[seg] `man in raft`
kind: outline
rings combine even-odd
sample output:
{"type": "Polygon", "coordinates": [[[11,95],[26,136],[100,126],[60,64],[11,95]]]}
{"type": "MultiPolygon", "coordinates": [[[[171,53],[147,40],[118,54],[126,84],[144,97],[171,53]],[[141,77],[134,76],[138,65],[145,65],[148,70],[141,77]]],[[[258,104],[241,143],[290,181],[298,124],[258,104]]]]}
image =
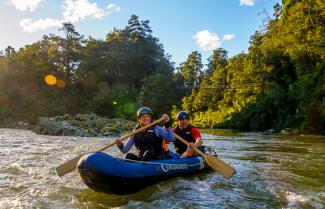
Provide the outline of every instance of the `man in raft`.
{"type": "Polygon", "coordinates": [[[179,111],[176,117],[177,124],[175,128],[173,128],[173,131],[188,142],[189,142],[189,146],[187,146],[182,142],[176,139],[173,143],[174,143],[174,150],[183,157],[187,157],[192,156],[196,154],[194,148],[194,147],[199,148],[202,144],[202,140],[200,132],[197,128],[194,127],[189,124],[189,114],[185,111],[179,111]]]}
{"type": "MultiPolygon", "coordinates": [[[[133,136],[129,137],[125,145],[119,140],[121,139],[116,139],[115,142],[122,153],[126,153],[128,154],[124,157],[127,159],[139,161],[148,161],[162,159],[164,155],[163,142],[163,138],[169,142],[173,142],[175,139],[175,137],[169,123],[169,117],[166,113],[162,116],[164,119],[164,123],[165,129],[160,126],[161,125],[156,125],[145,130],[133,136]],[[132,153],[127,153],[130,150],[134,144],[137,149],[138,153],[137,155],[132,153]]],[[[150,124],[153,120],[153,113],[151,109],[147,107],[141,107],[137,112],[137,117],[139,124],[135,127],[135,131],[136,130],[146,125],[150,124]]]]}

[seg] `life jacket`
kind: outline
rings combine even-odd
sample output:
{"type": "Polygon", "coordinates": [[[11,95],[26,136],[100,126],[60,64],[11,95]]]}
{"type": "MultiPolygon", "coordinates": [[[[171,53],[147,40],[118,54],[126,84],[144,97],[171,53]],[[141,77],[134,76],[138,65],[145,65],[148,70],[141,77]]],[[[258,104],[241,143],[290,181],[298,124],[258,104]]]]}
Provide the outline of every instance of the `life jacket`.
{"type": "MultiPolygon", "coordinates": [[[[139,152],[140,157],[141,156],[143,155],[145,151],[150,150],[157,155],[161,155],[163,153],[162,142],[163,144],[163,139],[157,136],[154,130],[155,127],[150,127],[142,132],[135,134],[133,140],[134,138],[134,143],[139,152]]],[[[135,129],[136,130],[140,128],[141,126],[138,124],[135,129]]]]}
{"type": "MultiPolygon", "coordinates": [[[[186,129],[182,130],[180,129],[178,125],[177,125],[174,130],[175,133],[184,139],[188,142],[194,142],[195,144],[195,140],[194,138],[191,134],[191,132],[192,126],[188,125],[188,127],[186,129]]],[[[187,150],[187,145],[184,144],[184,143],[177,139],[175,139],[174,144],[175,148],[177,149],[177,153],[182,154],[187,150]]]]}

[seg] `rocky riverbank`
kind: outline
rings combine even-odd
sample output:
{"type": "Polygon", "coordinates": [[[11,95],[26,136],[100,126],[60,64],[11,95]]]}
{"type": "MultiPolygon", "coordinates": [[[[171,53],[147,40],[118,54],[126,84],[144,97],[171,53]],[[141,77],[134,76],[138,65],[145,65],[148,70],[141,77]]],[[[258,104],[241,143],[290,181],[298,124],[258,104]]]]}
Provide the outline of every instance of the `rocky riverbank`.
{"type": "MultiPolygon", "coordinates": [[[[66,114],[62,116],[50,117],[39,117],[36,125],[32,125],[28,123],[24,122],[17,122],[5,127],[10,128],[25,129],[35,131],[37,134],[48,135],[79,136],[85,137],[108,136],[116,135],[132,130],[136,126],[136,122],[127,120],[122,118],[116,118],[110,119],[98,116],[95,114],[78,114],[72,117],[70,114],[66,114]]],[[[286,128],[277,133],[274,129],[272,129],[262,132],[265,134],[274,134],[293,135],[297,135],[301,134],[298,129],[291,128],[286,128]]]]}
{"type": "Polygon", "coordinates": [[[33,125],[27,123],[21,122],[13,124],[8,128],[26,129],[34,131],[38,134],[47,135],[77,136],[89,137],[104,136],[108,136],[117,135],[133,129],[137,123],[133,121],[129,121],[122,118],[118,118],[110,119],[98,116],[94,114],[78,114],[72,117],[70,114],[66,114],[62,116],[50,117],[41,117],[37,119],[37,124],[33,125]]]}

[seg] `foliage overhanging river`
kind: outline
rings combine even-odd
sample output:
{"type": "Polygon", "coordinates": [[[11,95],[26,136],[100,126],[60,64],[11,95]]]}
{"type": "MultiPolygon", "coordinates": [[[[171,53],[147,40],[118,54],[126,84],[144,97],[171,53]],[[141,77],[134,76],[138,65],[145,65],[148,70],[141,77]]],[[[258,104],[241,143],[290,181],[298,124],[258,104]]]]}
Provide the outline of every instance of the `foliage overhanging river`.
{"type": "MultiPolygon", "coordinates": [[[[82,153],[94,150],[112,142],[113,138],[101,137],[93,138],[50,136],[37,135],[29,131],[10,129],[0,129],[0,208],[108,208],[112,207],[135,208],[325,208],[325,138],[313,136],[296,136],[264,135],[260,133],[238,133],[216,130],[207,134],[203,134],[205,144],[213,147],[217,150],[220,157],[236,168],[237,174],[230,180],[226,180],[214,172],[194,176],[186,178],[177,178],[152,186],[132,195],[122,196],[104,194],[95,192],[87,188],[81,181],[76,172],[60,178],[55,174],[55,167],[82,153]]],[[[115,147],[106,151],[113,155],[121,155],[115,147]]]]}

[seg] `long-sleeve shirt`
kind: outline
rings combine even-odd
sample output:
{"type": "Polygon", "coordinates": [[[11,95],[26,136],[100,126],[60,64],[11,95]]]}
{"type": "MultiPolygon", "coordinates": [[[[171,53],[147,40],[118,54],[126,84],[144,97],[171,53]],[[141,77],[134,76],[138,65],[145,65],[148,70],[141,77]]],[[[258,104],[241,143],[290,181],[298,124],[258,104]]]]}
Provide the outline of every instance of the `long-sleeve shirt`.
{"type": "MultiPolygon", "coordinates": [[[[165,139],[169,142],[173,142],[175,139],[174,133],[173,132],[171,127],[170,129],[170,127],[165,130],[165,129],[158,125],[157,124],[154,128],[154,131],[157,136],[161,138],[165,139]]],[[[120,150],[121,152],[126,153],[131,149],[134,143],[134,137],[132,136],[130,137],[129,137],[126,143],[120,150]]]]}

